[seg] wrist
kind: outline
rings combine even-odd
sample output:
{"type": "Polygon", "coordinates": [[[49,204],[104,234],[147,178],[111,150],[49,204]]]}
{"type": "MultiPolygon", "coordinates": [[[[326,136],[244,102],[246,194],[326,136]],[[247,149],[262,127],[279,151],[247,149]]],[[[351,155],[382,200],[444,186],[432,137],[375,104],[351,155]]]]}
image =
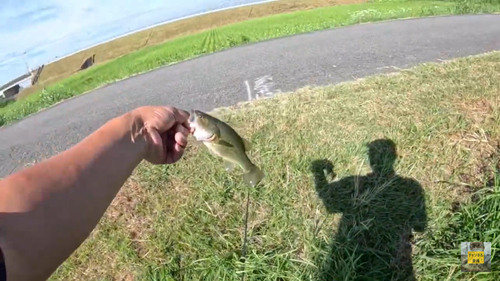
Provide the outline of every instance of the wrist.
{"type": "Polygon", "coordinates": [[[123,136],[124,140],[131,146],[131,150],[137,153],[141,160],[145,158],[148,150],[148,143],[146,133],[143,129],[144,125],[144,121],[141,115],[138,114],[136,110],[133,110],[128,112],[121,116],[121,118],[125,127],[125,133],[123,136]]]}

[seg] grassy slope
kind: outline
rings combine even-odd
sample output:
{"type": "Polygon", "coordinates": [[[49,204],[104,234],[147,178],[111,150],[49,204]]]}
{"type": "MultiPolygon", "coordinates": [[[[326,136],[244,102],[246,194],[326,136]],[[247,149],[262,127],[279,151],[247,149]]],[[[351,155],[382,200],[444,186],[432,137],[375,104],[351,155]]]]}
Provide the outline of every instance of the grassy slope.
{"type": "MultiPolygon", "coordinates": [[[[178,37],[196,33],[222,26],[256,18],[285,13],[303,10],[308,10],[328,6],[365,2],[366,0],[284,0],[267,3],[237,8],[208,14],[182,20],[159,26],[132,34],[128,36],[111,41],[80,52],[45,66],[44,70],[38,81],[39,87],[59,80],[67,77],[75,73],[80,67],[85,59],[95,54],[95,63],[102,63],[144,48],[148,46],[153,46],[178,37]]],[[[31,91],[24,91],[21,95],[32,92],[31,91]]]]}
{"type": "Polygon", "coordinates": [[[0,125],[13,122],[63,100],[137,73],[144,72],[158,67],[238,45],[284,36],[364,22],[401,18],[448,14],[453,13],[456,6],[452,3],[446,2],[431,2],[411,1],[409,2],[393,2],[338,6],[279,15],[247,21],[176,39],[163,44],[138,51],[109,62],[79,73],[52,86],[47,87],[43,93],[37,93],[15,103],[10,104],[0,109],[0,125]]]}
{"type": "MultiPolygon", "coordinates": [[[[500,189],[493,168],[498,165],[498,146],[500,138],[500,52],[484,56],[461,59],[449,63],[424,65],[393,75],[382,75],[326,88],[305,88],[292,95],[283,95],[218,111],[213,113],[232,125],[255,145],[251,156],[267,175],[262,187],[250,191],[249,240],[246,270],[249,280],[326,280],[326,274],[336,273],[339,280],[353,280],[361,275],[388,278],[403,273],[404,267],[412,263],[420,280],[467,280],[472,274],[460,273],[460,242],[475,241],[493,242],[493,268],[496,273],[477,276],[480,280],[498,280],[500,263],[497,257],[500,207],[498,203],[500,189]],[[359,188],[345,177],[369,172],[366,144],[380,138],[390,139],[397,145],[398,157],[395,169],[400,178],[362,178],[366,184],[359,188]],[[321,170],[329,161],[340,182],[327,184],[321,170]],[[417,227],[428,225],[426,230],[412,238],[405,228],[407,224],[417,227]],[[471,196],[478,191],[484,196],[471,196]]],[[[240,172],[226,173],[220,160],[213,157],[202,147],[191,141],[184,159],[174,166],[157,167],[142,164],[127,183],[91,237],[58,271],[52,280],[132,278],[139,280],[239,280],[241,265],[238,260],[242,243],[246,191],[240,172]]],[[[372,160],[386,159],[390,151],[371,156],[372,160]]]]}

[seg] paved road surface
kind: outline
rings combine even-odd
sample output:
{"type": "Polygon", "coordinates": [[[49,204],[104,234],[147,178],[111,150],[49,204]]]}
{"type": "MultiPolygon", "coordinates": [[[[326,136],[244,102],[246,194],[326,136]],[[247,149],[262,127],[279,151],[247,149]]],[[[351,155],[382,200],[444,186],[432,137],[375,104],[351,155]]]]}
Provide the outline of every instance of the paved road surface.
{"type": "Polygon", "coordinates": [[[500,49],[500,15],[477,15],[471,16],[441,17],[366,24],[272,40],[240,47],[163,68],[119,82],[66,102],[5,128],[0,128],[0,177],[4,177],[27,164],[43,159],[63,150],[76,143],[111,118],[139,106],[154,104],[169,104],[188,109],[192,107],[207,111],[220,106],[225,106],[249,99],[247,89],[256,87],[255,80],[269,74],[273,79],[274,87],[270,87],[270,91],[289,91],[308,85],[322,85],[336,83],[386,71],[388,66],[403,68],[410,67],[423,62],[466,56],[500,49]]]}

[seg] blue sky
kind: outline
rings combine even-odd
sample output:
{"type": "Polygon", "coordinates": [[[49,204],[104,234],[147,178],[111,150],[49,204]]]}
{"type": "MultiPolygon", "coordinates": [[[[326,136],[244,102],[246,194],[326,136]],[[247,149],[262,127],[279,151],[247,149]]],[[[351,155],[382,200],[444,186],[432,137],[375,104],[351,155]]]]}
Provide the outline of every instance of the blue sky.
{"type": "Polygon", "coordinates": [[[26,52],[25,58],[31,68],[35,68],[42,64],[55,60],[55,59],[123,34],[159,23],[204,12],[263,1],[260,0],[126,0],[0,0],[0,42],[9,42],[0,45],[0,85],[5,83],[27,72],[26,64],[22,54],[26,52]]]}

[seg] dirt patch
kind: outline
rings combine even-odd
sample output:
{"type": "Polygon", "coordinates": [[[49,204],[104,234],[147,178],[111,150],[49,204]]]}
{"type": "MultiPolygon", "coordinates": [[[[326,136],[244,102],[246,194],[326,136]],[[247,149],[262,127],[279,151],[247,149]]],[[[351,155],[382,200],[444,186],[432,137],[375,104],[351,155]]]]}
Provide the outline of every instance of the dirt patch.
{"type": "Polygon", "coordinates": [[[484,131],[480,129],[474,132],[463,132],[457,135],[453,135],[450,139],[457,156],[453,158],[449,165],[450,175],[457,175],[458,181],[454,182],[446,182],[454,186],[452,190],[453,196],[456,200],[456,206],[452,206],[452,210],[457,208],[460,204],[469,202],[471,200],[475,200],[475,196],[470,197],[474,192],[487,186],[492,186],[500,164],[500,144],[499,140],[484,131]]]}
{"type": "Polygon", "coordinates": [[[465,119],[467,123],[467,127],[459,133],[449,136],[450,143],[456,155],[450,163],[450,175],[458,175],[458,181],[454,190],[457,194],[456,198],[463,200],[468,199],[470,194],[483,187],[491,185],[496,174],[499,164],[499,155],[500,143],[497,130],[491,130],[491,128],[495,128],[498,111],[498,98],[480,98],[470,99],[461,97],[460,100],[454,100],[451,105],[456,108],[461,118],[465,119]]]}
{"type": "Polygon", "coordinates": [[[263,203],[256,202],[250,199],[249,205],[254,207],[254,211],[250,210],[251,214],[249,214],[248,228],[248,232],[253,234],[251,236],[255,236],[264,235],[263,230],[267,227],[267,223],[272,213],[272,211],[270,207],[263,203]]]}
{"type": "Polygon", "coordinates": [[[135,211],[138,205],[140,200],[145,197],[145,193],[141,186],[135,182],[130,180],[126,182],[111,204],[107,212],[107,217],[112,220],[117,220],[123,217],[127,217],[130,213],[135,211]]]}
{"type": "Polygon", "coordinates": [[[140,257],[147,255],[147,247],[145,243],[152,232],[152,219],[141,214],[141,205],[144,201],[146,196],[145,190],[133,180],[128,180],[114,199],[107,212],[106,218],[121,225],[127,233],[133,248],[140,257]]]}
{"type": "Polygon", "coordinates": [[[478,125],[485,125],[489,122],[494,121],[494,115],[495,111],[498,111],[498,106],[500,99],[493,100],[483,99],[478,99],[474,100],[470,100],[465,102],[460,103],[459,106],[465,117],[475,124],[478,125]]]}
{"type": "MultiPolygon", "coordinates": [[[[469,164],[467,168],[461,170],[465,172],[459,175],[461,182],[474,186],[480,186],[486,184],[485,180],[493,177],[493,173],[497,163],[499,144],[498,140],[491,137],[484,131],[477,131],[479,132],[463,133],[452,138],[456,149],[458,150],[458,153],[465,152],[469,155],[469,164]]],[[[467,164],[465,161],[463,164],[467,164]]]]}
{"type": "Polygon", "coordinates": [[[135,279],[133,274],[129,273],[123,273],[119,275],[116,279],[118,281],[134,281],[135,279]]]}

